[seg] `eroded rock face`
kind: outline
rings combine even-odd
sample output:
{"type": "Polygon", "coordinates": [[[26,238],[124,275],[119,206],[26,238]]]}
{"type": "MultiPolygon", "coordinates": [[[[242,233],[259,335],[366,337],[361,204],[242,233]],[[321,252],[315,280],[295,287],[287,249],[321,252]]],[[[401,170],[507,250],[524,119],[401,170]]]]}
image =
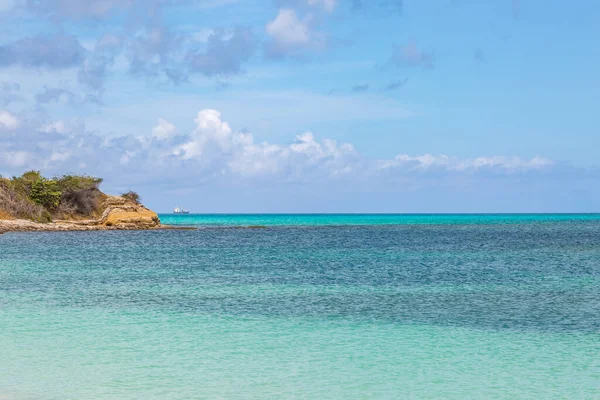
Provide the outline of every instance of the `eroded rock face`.
{"type": "Polygon", "coordinates": [[[50,223],[38,223],[27,220],[0,220],[0,233],[15,231],[77,231],[100,230],[144,230],[160,228],[160,221],[157,214],[140,204],[138,204],[120,197],[112,196],[108,196],[103,203],[102,207],[104,210],[100,218],[92,220],[63,220],[50,223]]]}
{"type": "Polygon", "coordinates": [[[105,209],[100,219],[96,222],[100,225],[107,227],[113,227],[117,229],[151,229],[159,226],[160,222],[157,214],[142,205],[131,202],[121,197],[108,197],[103,204],[105,209]]]}

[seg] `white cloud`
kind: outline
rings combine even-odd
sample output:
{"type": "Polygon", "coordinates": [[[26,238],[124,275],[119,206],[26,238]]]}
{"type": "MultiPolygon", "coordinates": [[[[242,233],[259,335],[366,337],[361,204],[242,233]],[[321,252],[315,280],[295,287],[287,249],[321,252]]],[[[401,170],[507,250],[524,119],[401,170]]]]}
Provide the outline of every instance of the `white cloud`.
{"type": "Polygon", "coordinates": [[[285,46],[292,46],[305,45],[310,42],[310,37],[309,18],[302,21],[299,19],[295,11],[291,9],[281,9],[275,19],[267,24],[266,31],[278,44],[285,46]]]}
{"type": "Polygon", "coordinates": [[[401,154],[390,160],[379,161],[379,169],[403,169],[409,171],[425,171],[437,169],[441,169],[449,171],[467,171],[482,170],[486,169],[491,170],[498,170],[511,172],[544,168],[555,164],[550,160],[537,156],[529,160],[524,160],[518,157],[505,157],[501,156],[485,157],[478,157],[470,159],[463,159],[450,157],[446,155],[437,155],[426,154],[419,156],[410,156],[405,154],[401,154]]]}
{"type": "Polygon", "coordinates": [[[61,134],[65,133],[67,129],[64,121],[55,121],[42,126],[40,130],[43,132],[50,133],[55,132],[61,134]]]}
{"type": "Polygon", "coordinates": [[[154,137],[158,139],[164,140],[169,138],[173,136],[176,132],[176,126],[173,124],[165,120],[166,119],[159,118],[158,125],[154,127],[152,132],[154,137]]]}
{"type": "Polygon", "coordinates": [[[59,152],[53,152],[50,156],[50,161],[53,162],[63,162],[67,160],[68,160],[71,155],[71,154],[67,152],[63,152],[57,151],[59,152]]]}
{"type": "Polygon", "coordinates": [[[13,152],[7,152],[4,156],[5,162],[8,167],[19,168],[24,167],[31,158],[31,154],[26,151],[17,151],[13,152]]]}
{"type": "Polygon", "coordinates": [[[195,158],[200,159],[207,160],[220,152],[228,151],[231,147],[233,142],[232,131],[228,123],[221,121],[221,115],[218,111],[210,109],[206,109],[199,112],[195,120],[197,127],[189,136],[189,141],[174,150],[174,154],[180,156],[184,159],[191,159],[195,158]],[[208,155],[207,150],[212,150],[208,155]]]}
{"type": "Polygon", "coordinates": [[[350,172],[357,165],[349,159],[358,159],[358,155],[350,144],[338,145],[335,141],[326,139],[319,143],[309,131],[297,136],[294,142],[288,145],[272,144],[267,142],[256,143],[253,134],[233,131],[229,124],[221,119],[221,113],[215,110],[207,109],[199,112],[195,121],[197,126],[184,143],[176,147],[172,154],[183,160],[196,162],[197,166],[213,174],[230,175],[244,177],[272,177],[287,180],[315,179],[315,173],[323,177],[336,176],[350,172]]]}
{"type": "Polygon", "coordinates": [[[308,51],[318,51],[327,48],[327,38],[325,34],[315,29],[315,19],[312,13],[308,13],[302,20],[293,9],[284,8],[279,10],[279,12],[275,19],[266,25],[266,32],[271,39],[265,46],[266,56],[273,58],[279,58],[287,56],[299,56],[308,51]]]}
{"type": "Polygon", "coordinates": [[[464,158],[428,154],[413,156],[401,154],[390,160],[370,160],[360,155],[351,143],[339,143],[330,139],[319,139],[311,132],[300,133],[289,143],[257,142],[251,133],[236,131],[216,109],[204,109],[196,114],[194,130],[188,134],[178,134],[174,125],[161,117],[151,136],[118,136],[108,137],[86,132],[84,124],[68,125],[61,121],[54,122],[26,120],[17,127],[9,141],[0,141],[0,169],[18,173],[23,169],[44,169],[47,173],[82,172],[99,175],[118,182],[153,180],[171,180],[175,176],[183,182],[203,182],[211,179],[220,182],[230,182],[259,180],[272,183],[286,183],[345,182],[350,185],[367,182],[384,185],[394,181],[393,176],[408,177],[419,182],[449,175],[456,176],[484,177],[489,175],[506,176],[519,172],[532,174],[554,168],[554,162],[541,157],[526,159],[499,156],[464,158]]]}
{"type": "Polygon", "coordinates": [[[0,110],[0,130],[14,130],[18,128],[20,124],[19,121],[15,115],[10,112],[6,110],[0,110]]]}

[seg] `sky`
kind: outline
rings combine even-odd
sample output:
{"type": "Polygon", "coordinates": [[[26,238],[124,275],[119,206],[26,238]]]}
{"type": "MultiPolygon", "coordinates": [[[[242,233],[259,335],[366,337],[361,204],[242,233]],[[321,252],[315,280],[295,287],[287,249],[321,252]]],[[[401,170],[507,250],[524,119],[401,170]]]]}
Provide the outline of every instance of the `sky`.
{"type": "Polygon", "coordinates": [[[0,0],[0,175],[13,176],[34,168],[49,176],[75,172],[104,177],[103,190],[115,194],[130,190],[138,190],[147,206],[161,213],[180,205],[197,213],[303,213],[600,212],[600,135],[598,109],[600,102],[600,3],[588,0],[574,2],[527,0],[89,0],[0,0]]]}

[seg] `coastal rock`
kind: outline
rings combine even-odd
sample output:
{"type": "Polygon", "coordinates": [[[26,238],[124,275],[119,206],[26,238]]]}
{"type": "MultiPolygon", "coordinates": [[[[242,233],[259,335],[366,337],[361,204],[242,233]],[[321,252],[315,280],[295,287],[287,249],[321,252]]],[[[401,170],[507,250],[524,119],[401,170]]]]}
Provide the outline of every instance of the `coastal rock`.
{"type": "Polygon", "coordinates": [[[15,231],[78,231],[101,230],[141,230],[156,229],[161,227],[159,218],[157,214],[142,205],[126,199],[122,197],[112,196],[108,196],[104,201],[102,205],[103,212],[100,218],[87,220],[60,220],[49,223],[39,223],[28,220],[12,219],[0,220],[0,233],[15,231]]]}
{"type": "Polygon", "coordinates": [[[98,223],[106,227],[113,227],[117,229],[153,229],[160,225],[160,221],[157,214],[140,204],[136,204],[121,197],[116,197],[112,196],[107,198],[104,203],[104,211],[98,223]]]}

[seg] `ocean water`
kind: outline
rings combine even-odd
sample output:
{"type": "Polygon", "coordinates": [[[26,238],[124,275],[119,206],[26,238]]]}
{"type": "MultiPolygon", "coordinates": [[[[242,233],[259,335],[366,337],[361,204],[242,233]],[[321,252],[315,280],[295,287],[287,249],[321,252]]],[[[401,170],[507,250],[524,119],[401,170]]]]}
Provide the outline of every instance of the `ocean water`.
{"type": "Polygon", "coordinates": [[[162,222],[201,228],[191,231],[39,233],[0,234],[0,399],[397,399],[401,398],[486,399],[600,399],[600,215],[162,215],[162,222]],[[259,225],[267,229],[239,228],[259,225]]]}
{"type": "Polygon", "coordinates": [[[223,226],[308,226],[337,225],[341,226],[352,225],[401,225],[414,224],[418,225],[429,224],[456,224],[460,225],[469,224],[517,224],[529,222],[592,221],[600,222],[600,214],[191,214],[185,215],[163,214],[159,216],[164,224],[175,225],[187,225],[200,227],[223,226]]]}

